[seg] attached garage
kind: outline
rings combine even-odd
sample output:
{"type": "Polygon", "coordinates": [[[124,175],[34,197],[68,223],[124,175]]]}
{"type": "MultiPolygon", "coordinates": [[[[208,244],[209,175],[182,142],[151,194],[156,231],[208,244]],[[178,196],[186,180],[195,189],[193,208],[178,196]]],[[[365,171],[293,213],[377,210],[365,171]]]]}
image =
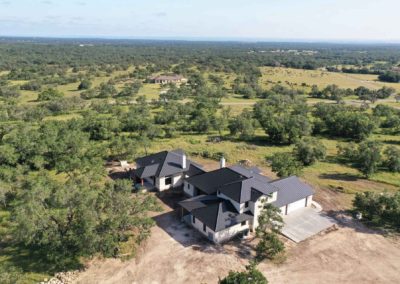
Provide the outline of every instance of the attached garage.
{"type": "Polygon", "coordinates": [[[285,215],[289,214],[294,211],[298,209],[300,209],[306,207],[306,198],[299,200],[295,202],[291,203],[286,206],[286,213],[285,215]]]}
{"type": "Polygon", "coordinates": [[[312,197],[314,192],[310,186],[302,182],[296,177],[291,177],[283,179],[270,183],[279,188],[276,201],[272,203],[274,205],[280,208],[282,215],[287,215],[299,209],[310,206],[312,201],[312,197]]]}

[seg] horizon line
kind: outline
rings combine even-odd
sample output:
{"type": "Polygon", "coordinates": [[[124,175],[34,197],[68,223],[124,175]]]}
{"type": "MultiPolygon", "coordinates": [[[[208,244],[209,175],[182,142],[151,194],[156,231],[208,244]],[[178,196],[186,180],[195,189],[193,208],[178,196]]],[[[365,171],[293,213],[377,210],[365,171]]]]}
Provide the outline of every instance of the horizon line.
{"type": "Polygon", "coordinates": [[[194,36],[129,36],[85,35],[85,36],[61,35],[0,35],[0,39],[12,38],[17,39],[40,39],[81,40],[140,40],[163,41],[175,41],[198,42],[227,42],[250,43],[311,43],[354,44],[384,44],[395,45],[400,44],[400,39],[394,40],[372,39],[334,39],[312,38],[256,38],[234,37],[210,37],[200,36],[202,37],[194,36]]]}

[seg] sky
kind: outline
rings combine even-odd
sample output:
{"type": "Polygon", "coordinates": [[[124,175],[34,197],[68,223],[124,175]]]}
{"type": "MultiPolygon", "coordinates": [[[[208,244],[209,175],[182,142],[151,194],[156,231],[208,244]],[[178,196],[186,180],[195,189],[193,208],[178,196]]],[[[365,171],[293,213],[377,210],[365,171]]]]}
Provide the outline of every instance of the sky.
{"type": "Polygon", "coordinates": [[[400,42],[400,0],[150,0],[0,0],[0,36],[76,37],[173,39],[260,40],[343,41],[371,41],[400,42]]]}

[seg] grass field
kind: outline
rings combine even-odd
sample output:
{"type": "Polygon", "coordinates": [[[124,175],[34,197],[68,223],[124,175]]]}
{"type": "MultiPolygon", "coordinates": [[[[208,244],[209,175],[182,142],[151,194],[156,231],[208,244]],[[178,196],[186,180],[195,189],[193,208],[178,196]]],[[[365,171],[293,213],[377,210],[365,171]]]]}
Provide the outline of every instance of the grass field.
{"type": "Polygon", "coordinates": [[[400,83],[387,83],[379,82],[376,75],[352,74],[330,72],[319,70],[307,70],[286,68],[266,67],[262,67],[261,70],[263,75],[261,80],[263,84],[268,85],[280,82],[289,86],[294,86],[301,87],[302,83],[305,83],[310,86],[316,85],[322,88],[331,84],[335,84],[342,88],[356,88],[360,86],[364,86],[371,89],[377,89],[383,86],[389,86],[394,88],[400,92],[400,83]]]}
{"type": "MultiPolygon", "coordinates": [[[[317,163],[304,169],[303,174],[304,179],[316,187],[321,187],[326,188],[343,193],[343,201],[345,207],[350,208],[351,202],[356,192],[371,191],[382,192],[386,190],[391,191],[396,191],[400,186],[400,173],[391,173],[382,171],[372,176],[369,180],[365,179],[359,171],[350,166],[341,164],[336,161],[334,157],[337,153],[337,147],[338,141],[324,138],[321,138],[327,149],[328,156],[326,161],[317,163]]],[[[207,160],[197,154],[201,153],[207,153],[211,155],[218,153],[223,153],[226,158],[228,163],[234,164],[242,160],[248,160],[254,165],[261,167],[267,175],[276,178],[276,174],[272,173],[266,158],[277,152],[292,151],[292,146],[282,146],[270,145],[260,130],[257,134],[259,135],[258,140],[247,143],[233,140],[226,140],[219,143],[215,143],[207,142],[207,135],[187,135],[171,139],[161,139],[153,143],[153,145],[150,150],[154,152],[170,149],[182,148],[201,162],[207,163],[207,160]]],[[[380,135],[378,140],[387,145],[394,142],[400,143],[400,137],[395,137],[388,135],[380,135]]]]}

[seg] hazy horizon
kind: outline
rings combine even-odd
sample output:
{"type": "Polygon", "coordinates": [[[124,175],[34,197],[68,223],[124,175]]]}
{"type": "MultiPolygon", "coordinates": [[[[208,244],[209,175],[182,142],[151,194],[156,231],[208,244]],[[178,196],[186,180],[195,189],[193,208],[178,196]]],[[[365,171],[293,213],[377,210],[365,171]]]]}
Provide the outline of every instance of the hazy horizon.
{"type": "Polygon", "coordinates": [[[13,0],[0,0],[0,36],[29,37],[86,38],[151,39],[158,39],[260,41],[355,42],[373,42],[400,43],[400,33],[398,29],[400,22],[397,14],[400,9],[400,2],[396,0],[383,0],[379,1],[367,0],[283,0],[279,1],[263,0],[246,1],[242,0],[222,0],[218,1],[204,0],[185,1],[181,0],[154,0],[150,2],[121,0],[82,0],[76,1],[46,0],[13,0]]]}

